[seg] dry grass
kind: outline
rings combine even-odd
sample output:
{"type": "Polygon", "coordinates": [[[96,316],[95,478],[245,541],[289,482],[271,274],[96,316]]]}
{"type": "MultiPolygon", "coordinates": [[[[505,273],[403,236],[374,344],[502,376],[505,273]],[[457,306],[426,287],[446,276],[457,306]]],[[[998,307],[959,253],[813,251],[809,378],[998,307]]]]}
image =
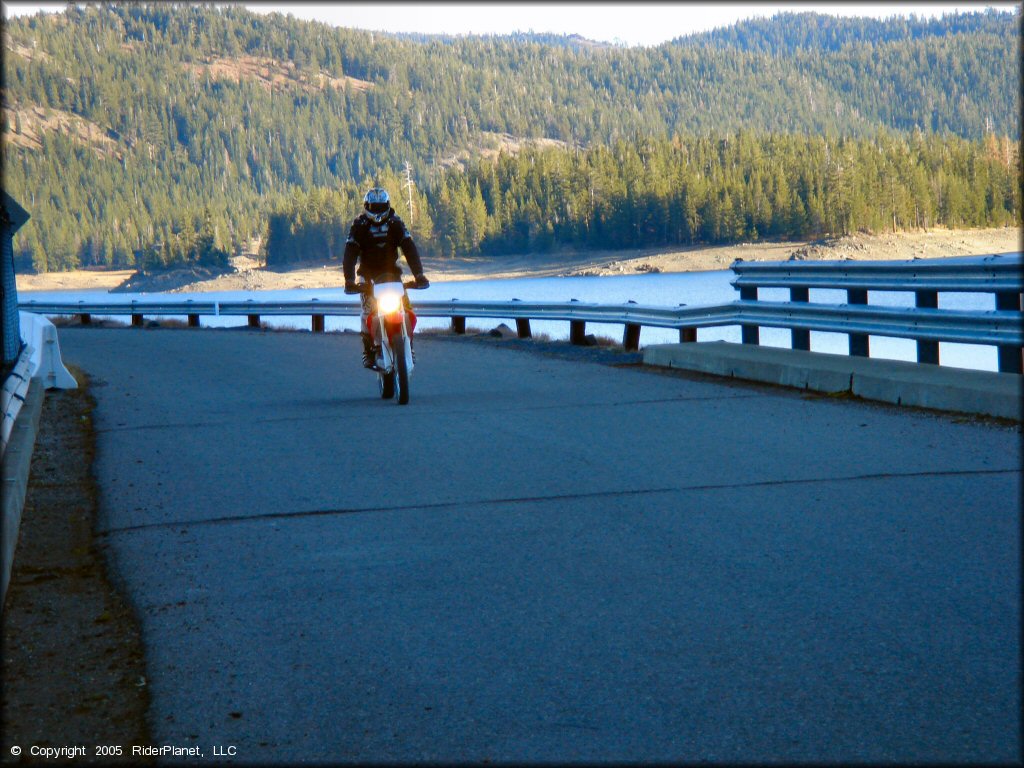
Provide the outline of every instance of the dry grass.
{"type": "Polygon", "coordinates": [[[47,133],[59,133],[71,137],[79,143],[92,147],[101,156],[112,156],[120,159],[123,153],[120,145],[99,125],[67,111],[34,105],[26,108],[17,105],[10,108],[5,116],[12,126],[20,122],[22,127],[21,134],[14,131],[4,132],[4,139],[16,146],[35,151],[42,150],[42,134],[47,133]]]}
{"type": "Polygon", "coordinates": [[[230,80],[236,83],[245,80],[254,82],[264,89],[278,91],[290,86],[299,87],[307,91],[322,90],[328,86],[338,89],[351,89],[357,91],[367,91],[374,87],[374,83],[347,76],[335,77],[328,73],[322,72],[310,75],[296,68],[292,61],[281,61],[271,58],[247,55],[238,57],[207,56],[201,63],[187,63],[183,65],[196,76],[230,80]]]}
{"type": "Polygon", "coordinates": [[[121,328],[128,327],[129,323],[124,321],[109,319],[102,319],[92,318],[88,324],[83,324],[78,315],[60,315],[58,316],[49,316],[48,319],[55,326],[59,328],[66,327],[77,327],[81,326],[103,328],[121,328]]]}

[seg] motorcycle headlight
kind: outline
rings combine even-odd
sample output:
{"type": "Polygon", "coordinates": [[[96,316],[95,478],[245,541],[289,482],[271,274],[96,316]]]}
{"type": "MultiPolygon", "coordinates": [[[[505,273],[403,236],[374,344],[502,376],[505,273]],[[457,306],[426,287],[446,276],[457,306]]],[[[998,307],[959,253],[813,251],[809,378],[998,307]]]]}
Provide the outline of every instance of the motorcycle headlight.
{"type": "Polygon", "coordinates": [[[401,295],[389,292],[377,297],[377,306],[379,311],[384,314],[387,315],[397,312],[401,304],[401,295]]]}

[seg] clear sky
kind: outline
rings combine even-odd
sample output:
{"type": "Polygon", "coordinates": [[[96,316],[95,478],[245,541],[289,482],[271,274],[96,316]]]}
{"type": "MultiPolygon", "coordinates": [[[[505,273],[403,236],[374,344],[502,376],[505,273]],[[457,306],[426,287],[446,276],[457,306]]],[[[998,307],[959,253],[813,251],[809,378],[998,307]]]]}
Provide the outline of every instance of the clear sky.
{"type": "MultiPolygon", "coordinates": [[[[728,25],[745,18],[770,16],[781,11],[815,11],[834,15],[884,18],[895,15],[937,16],[994,7],[1005,11],[1020,7],[1020,3],[990,2],[933,4],[927,3],[748,3],[661,2],[651,3],[616,3],[594,2],[548,3],[484,2],[478,3],[380,2],[376,3],[354,2],[299,4],[275,2],[259,2],[243,4],[254,11],[263,13],[278,12],[309,20],[317,20],[337,26],[384,31],[459,34],[483,34],[521,32],[576,34],[594,40],[635,45],[654,45],[683,35],[728,25]]],[[[66,8],[67,2],[31,3],[16,1],[3,3],[4,15],[32,14],[40,10],[59,12],[66,8]]]]}

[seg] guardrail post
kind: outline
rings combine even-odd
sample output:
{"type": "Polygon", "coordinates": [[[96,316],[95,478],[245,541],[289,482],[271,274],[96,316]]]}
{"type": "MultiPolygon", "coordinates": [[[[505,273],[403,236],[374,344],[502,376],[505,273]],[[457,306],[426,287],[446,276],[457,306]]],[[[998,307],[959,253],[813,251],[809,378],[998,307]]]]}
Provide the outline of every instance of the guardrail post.
{"type": "MultiPolygon", "coordinates": [[[[759,329],[757,325],[741,324],[741,340],[743,344],[759,345],[759,329]]],[[[740,299],[743,300],[757,301],[758,295],[758,290],[756,286],[750,287],[740,287],[740,299]]]]}
{"type": "Polygon", "coordinates": [[[466,318],[462,316],[453,316],[451,320],[451,328],[453,333],[461,335],[466,333],[466,318]]]}
{"type": "Polygon", "coordinates": [[[325,316],[322,314],[313,314],[311,317],[311,333],[325,333],[325,316]]]}
{"type": "Polygon", "coordinates": [[[581,320],[570,320],[570,343],[574,345],[585,345],[586,326],[586,322],[581,320]]]}
{"type": "MultiPolygon", "coordinates": [[[[791,348],[795,350],[799,350],[810,351],[810,333],[809,329],[791,329],[791,348]]],[[[805,287],[794,287],[790,289],[790,302],[796,302],[805,303],[809,302],[809,288],[805,287]]]]}
{"type": "MultiPolygon", "coordinates": [[[[191,328],[199,327],[199,315],[192,312],[187,312],[187,326],[191,328]]],[[[191,299],[186,301],[187,309],[193,309],[193,300],[191,299]]]]}
{"type": "MultiPolygon", "coordinates": [[[[1024,359],[1022,359],[1024,348],[1009,346],[998,346],[998,372],[1024,374],[1024,359]]],[[[1009,292],[996,292],[996,311],[1014,311],[1019,312],[1021,308],[1021,294],[1009,292]]]]}
{"type": "Polygon", "coordinates": [[[260,315],[256,314],[250,314],[247,316],[248,326],[250,328],[260,328],[260,315]]]}
{"type": "Polygon", "coordinates": [[[144,323],[144,319],[143,315],[133,313],[131,323],[133,327],[143,327],[144,323]]]}
{"type": "MultiPolygon", "coordinates": [[[[866,334],[857,334],[851,333],[849,336],[849,356],[869,357],[869,336],[866,334]]],[[[847,289],[847,300],[849,304],[862,305],[867,305],[868,301],[868,291],[865,289],[847,289]]]]}
{"type": "Polygon", "coordinates": [[[679,328],[679,337],[680,343],[692,343],[697,341],[697,328],[693,327],[685,327],[683,328],[679,328]]]}
{"type": "MultiPolygon", "coordinates": [[[[79,312],[78,314],[80,321],[82,325],[89,325],[91,322],[91,314],[84,312],[79,312]]],[[[81,300],[78,303],[80,308],[83,308],[85,302],[81,300]]]]}
{"type": "Polygon", "coordinates": [[[638,350],[641,331],[641,326],[636,324],[626,323],[624,327],[622,346],[627,351],[634,351],[638,350]]]}
{"type": "Polygon", "coordinates": [[[530,320],[529,318],[516,318],[516,326],[518,338],[523,339],[527,339],[532,338],[532,334],[530,320]]]}
{"type": "MultiPolygon", "coordinates": [[[[917,362],[922,363],[939,365],[939,341],[933,341],[919,340],[916,342],[917,348],[917,362]]],[[[938,291],[915,291],[915,306],[919,308],[938,309],[938,291]]]]}

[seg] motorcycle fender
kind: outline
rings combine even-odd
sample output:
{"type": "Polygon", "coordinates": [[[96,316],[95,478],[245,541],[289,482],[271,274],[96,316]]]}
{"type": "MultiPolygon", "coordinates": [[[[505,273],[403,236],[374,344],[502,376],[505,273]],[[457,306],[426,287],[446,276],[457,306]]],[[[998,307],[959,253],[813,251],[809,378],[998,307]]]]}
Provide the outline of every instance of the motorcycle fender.
{"type": "Polygon", "coordinates": [[[393,316],[386,316],[384,324],[386,333],[389,339],[394,339],[396,335],[400,334],[402,325],[400,315],[393,316]]]}

